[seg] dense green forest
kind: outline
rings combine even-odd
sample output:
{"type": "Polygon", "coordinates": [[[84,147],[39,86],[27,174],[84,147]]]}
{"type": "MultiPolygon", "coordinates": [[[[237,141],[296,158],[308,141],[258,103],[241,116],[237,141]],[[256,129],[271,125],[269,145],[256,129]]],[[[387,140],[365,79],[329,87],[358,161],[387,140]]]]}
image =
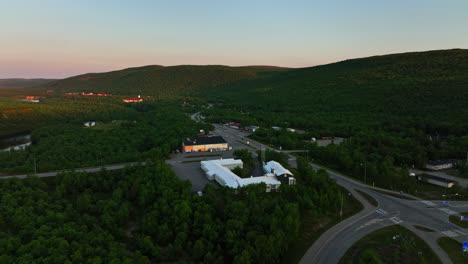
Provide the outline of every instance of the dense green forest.
{"type": "Polygon", "coordinates": [[[36,162],[36,172],[45,172],[62,169],[77,168],[150,159],[157,157],[166,157],[169,152],[179,147],[181,141],[186,138],[195,135],[199,129],[209,129],[209,126],[190,120],[180,108],[172,103],[145,104],[133,105],[115,112],[99,112],[91,116],[102,122],[94,127],[83,127],[83,119],[69,120],[65,122],[47,125],[33,131],[31,135],[32,145],[25,150],[0,152],[0,172],[34,172],[34,159],[36,162]]]}
{"type": "Polygon", "coordinates": [[[205,91],[204,95],[215,102],[215,107],[203,110],[203,114],[208,122],[221,122],[234,121],[249,125],[259,125],[265,128],[256,131],[252,138],[285,149],[298,149],[311,148],[309,158],[357,177],[362,177],[363,169],[360,164],[369,164],[370,173],[380,186],[389,187],[385,182],[393,182],[398,174],[393,167],[423,168],[428,160],[455,158],[460,160],[465,159],[468,151],[468,50],[446,50],[427,52],[398,54],[350,60],[322,66],[279,72],[266,78],[241,82],[205,91]],[[312,137],[317,138],[334,136],[345,137],[345,143],[338,146],[320,147],[308,146],[312,137]],[[298,134],[286,131],[285,127],[305,130],[305,134],[298,134]],[[273,126],[283,127],[279,131],[268,128],[273,126]]]}
{"type": "Polygon", "coordinates": [[[14,98],[4,97],[0,97],[0,138],[14,134],[28,132],[36,128],[49,124],[61,124],[71,122],[95,120],[109,121],[121,118],[125,119],[130,118],[133,112],[120,101],[109,98],[103,98],[89,97],[85,98],[75,97],[50,97],[45,99],[41,99],[41,103],[32,103],[20,101],[14,98]]]}
{"type": "Polygon", "coordinates": [[[165,162],[157,162],[151,167],[129,167],[120,171],[102,171],[98,173],[84,173],[68,172],[44,181],[35,177],[29,177],[25,180],[11,179],[0,181],[0,262],[5,263],[136,263],[171,262],[238,263],[278,263],[292,241],[297,237],[301,224],[301,215],[310,215],[319,218],[338,213],[340,189],[324,171],[315,172],[304,162],[300,163],[297,176],[300,183],[296,186],[282,185],[280,191],[275,193],[265,193],[262,184],[236,190],[225,188],[216,189],[208,183],[201,197],[190,192],[190,183],[177,178],[165,162]]]}
{"type": "Polygon", "coordinates": [[[200,66],[192,65],[172,66],[168,67],[152,65],[148,66],[127,69],[105,73],[90,73],[52,82],[32,89],[54,90],[56,93],[79,92],[94,92],[127,95],[141,94],[147,96],[152,96],[159,99],[190,95],[196,93],[200,90],[206,89],[243,80],[249,80],[258,78],[269,73],[286,70],[282,68],[257,66],[239,67],[232,67],[216,65],[210,66],[200,66]]]}

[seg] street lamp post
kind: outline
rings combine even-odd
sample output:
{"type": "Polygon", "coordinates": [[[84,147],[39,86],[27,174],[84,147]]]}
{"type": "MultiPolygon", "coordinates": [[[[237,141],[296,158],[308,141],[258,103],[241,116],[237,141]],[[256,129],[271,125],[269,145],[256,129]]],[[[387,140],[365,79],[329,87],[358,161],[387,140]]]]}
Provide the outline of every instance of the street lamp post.
{"type": "Polygon", "coordinates": [[[366,162],[360,164],[362,167],[364,164],[365,174],[365,184],[367,184],[366,180],[367,176],[366,162]]]}

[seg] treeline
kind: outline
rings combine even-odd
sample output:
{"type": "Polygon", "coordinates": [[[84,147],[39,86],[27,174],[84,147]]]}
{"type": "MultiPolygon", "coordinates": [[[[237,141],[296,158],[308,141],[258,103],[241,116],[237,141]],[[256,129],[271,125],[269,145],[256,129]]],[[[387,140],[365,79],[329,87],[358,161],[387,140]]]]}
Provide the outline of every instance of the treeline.
{"type": "Polygon", "coordinates": [[[247,178],[251,176],[254,168],[254,160],[251,153],[246,149],[235,149],[233,153],[234,158],[241,159],[243,163],[243,167],[242,169],[238,167],[233,170],[234,173],[243,178],[247,178]]]}
{"type": "Polygon", "coordinates": [[[278,193],[265,193],[265,185],[249,186],[236,191],[225,187],[216,189],[210,184],[206,186],[201,197],[190,192],[190,183],[177,178],[164,161],[148,167],[130,167],[120,171],[103,171],[96,173],[84,173],[68,172],[44,181],[30,176],[26,180],[10,179],[0,181],[0,247],[2,263],[143,263],[166,262],[235,263],[278,263],[290,244],[299,234],[301,214],[313,215],[318,218],[338,213],[340,189],[328,176],[325,171],[314,172],[305,162],[300,161],[297,178],[300,183],[296,186],[282,185],[278,193]]]}

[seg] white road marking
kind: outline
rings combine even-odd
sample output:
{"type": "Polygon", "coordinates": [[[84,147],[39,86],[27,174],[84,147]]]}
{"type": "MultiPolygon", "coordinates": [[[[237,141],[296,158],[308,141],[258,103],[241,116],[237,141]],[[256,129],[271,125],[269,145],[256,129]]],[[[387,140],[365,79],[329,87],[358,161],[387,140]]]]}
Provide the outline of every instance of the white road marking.
{"type": "Polygon", "coordinates": [[[464,235],[466,234],[458,230],[456,230],[454,231],[462,235],[464,235]]]}
{"type": "Polygon", "coordinates": [[[376,212],[377,213],[380,215],[382,215],[382,216],[387,214],[387,212],[382,209],[377,209],[376,212]]]}
{"type": "Polygon", "coordinates": [[[468,204],[461,204],[459,205],[450,205],[450,207],[468,207],[468,204]]]}
{"type": "Polygon", "coordinates": [[[429,206],[436,206],[436,204],[430,201],[424,201],[426,200],[422,201],[421,202],[429,206]]]}
{"type": "Polygon", "coordinates": [[[373,224],[379,223],[380,222],[384,220],[382,219],[377,218],[373,219],[369,221],[357,228],[355,229],[358,230],[359,230],[373,224]]]}
{"type": "Polygon", "coordinates": [[[400,218],[395,217],[391,217],[390,220],[394,222],[395,224],[399,224],[403,222],[400,218]]]}
{"type": "Polygon", "coordinates": [[[450,230],[446,230],[448,231],[444,231],[440,232],[442,233],[449,237],[454,237],[458,236],[457,234],[450,230]]]}
{"type": "Polygon", "coordinates": [[[447,208],[440,208],[438,209],[450,215],[451,215],[458,214],[452,210],[451,210],[447,208]]]}

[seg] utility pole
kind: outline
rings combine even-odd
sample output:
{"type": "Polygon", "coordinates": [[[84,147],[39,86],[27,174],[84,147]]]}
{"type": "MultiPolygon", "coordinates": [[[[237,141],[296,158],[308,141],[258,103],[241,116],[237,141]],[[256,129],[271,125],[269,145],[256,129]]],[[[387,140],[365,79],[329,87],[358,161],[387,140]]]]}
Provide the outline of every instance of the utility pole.
{"type": "Polygon", "coordinates": [[[37,170],[36,161],[36,157],[34,157],[34,173],[37,174],[37,170]]]}
{"type": "Polygon", "coordinates": [[[366,164],[367,164],[365,160],[364,163],[359,164],[362,165],[360,166],[364,165],[365,173],[365,184],[367,184],[366,180],[367,176],[367,170],[366,166],[367,168],[366,164]]]}
{"type": "Polygon", "coordinates": [[[340,220],[342,218],[343,204],[343,192],[341,192],[341,200],[340,215],[340,220]]]}
{"type": "Polygon", "coordinates": [[[366,162],[364,163],[365,171],[365,184],[367,184],[366,180],[367,176],[367,173],[366,162]]]}

